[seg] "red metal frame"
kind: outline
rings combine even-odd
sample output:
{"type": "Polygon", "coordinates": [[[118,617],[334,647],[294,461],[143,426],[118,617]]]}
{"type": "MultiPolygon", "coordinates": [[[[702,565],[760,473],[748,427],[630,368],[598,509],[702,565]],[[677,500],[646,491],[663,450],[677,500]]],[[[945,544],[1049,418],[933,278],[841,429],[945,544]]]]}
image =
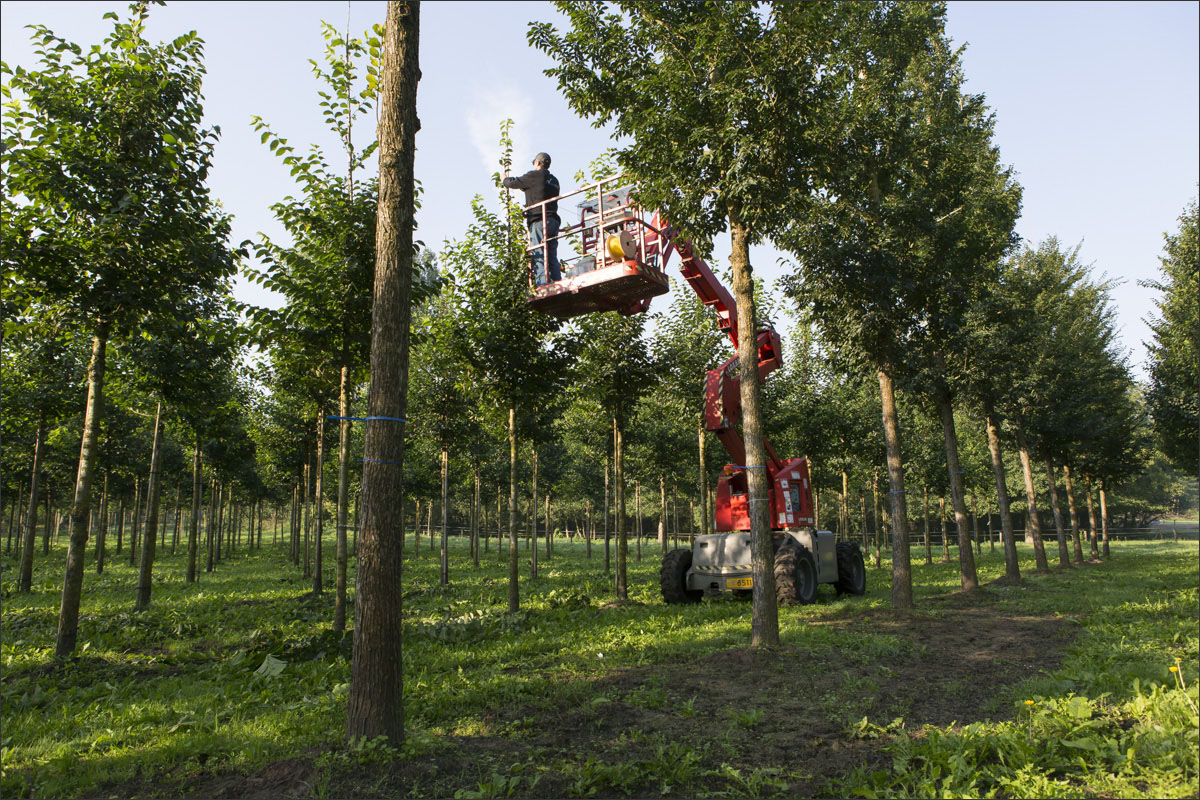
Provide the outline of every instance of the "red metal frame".
{"type": "MultiPolygon", "coordinates": [[[[579,236],[581,256],[577,261],[594,258],[594,268],[564,277],[561,281],[534,288],[530,267],[531,307],[561,319],[609,309],[627,315],[646,311],[653,297],[668,292],[669,284],[664,271],[672,255],[679,254],[679,271],[704,304],[715,311],[718,326],[738,348],[737,311],[732,297],[705,262],[657,211],[648,220],[616,177],[539,204],[545,224],[547,203],[584,195],[579,223],[559,229],[559,241],[579,236]],[[636,253],[619,258],[607,251],[610,237],[630,233],[636,246],[636,253]]],[[[749,530],[744,440],[736,427],[741,417],[739,358],[735,355],[705,376],[705,427],[719,438],[733,460],[718,480],[715,504],[715,518],[717,531],[749,530]]],[[[764,436],[772,529],[812,526],[815,522],[807,458],[780,459],[764,436]]],[[[770,325],[763,325],[756,333],[758,374],[761,381],[782,364],[781,337],[770,325]]],[[[543,263],[548,271],[548,241],[527,248],[527,253],[543,248],[543,263]]]]}

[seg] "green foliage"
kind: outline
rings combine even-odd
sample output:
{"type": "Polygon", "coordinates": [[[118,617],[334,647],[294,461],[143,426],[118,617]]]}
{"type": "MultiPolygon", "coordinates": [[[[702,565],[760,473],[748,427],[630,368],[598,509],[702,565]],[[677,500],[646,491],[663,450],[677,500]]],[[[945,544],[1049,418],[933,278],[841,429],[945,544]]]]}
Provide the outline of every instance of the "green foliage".
{"type": "Polygon", "coordinates": [[[1200,216],[1197,203],[1194,199],[1180,216],[1178,232],[1165,235],[1165,254],[1162,258],[1162,279],[1142,284],[1163,292],[1163,296],[1156,301],[1159,315],[1149,321],[1155,338],[1148,345],[1150,353],[1150,385],[1147,392],[1147,400],[1159,440],[1165,453],[1185,471],[1196,473],[1200,451],[1196,434],[1200,426],[1200,347],[1197,330],[1200,308],[1196,288],[1200,281],[1200,240],[1198,236],[1200,216]]]}

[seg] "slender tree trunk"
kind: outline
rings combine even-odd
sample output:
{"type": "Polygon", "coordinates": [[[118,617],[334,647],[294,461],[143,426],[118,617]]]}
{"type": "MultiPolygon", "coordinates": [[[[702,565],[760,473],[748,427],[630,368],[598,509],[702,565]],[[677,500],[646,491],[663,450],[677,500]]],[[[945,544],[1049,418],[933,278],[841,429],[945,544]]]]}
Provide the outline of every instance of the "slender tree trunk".
{"type": "Polygon", "coordinates": [[[929,495],[927,486],[923,488],[924,539],[925,559],[926,565],[932,565],[932,558],[930,536],[930,529],[929,508],[928,499],[929,495]]]}
{"type": "Polygon", "coordinates": [[[892,527],[892,606],[899,609],[910,609],[913,604],[908,528],[899,425],[895,401],[894,385],[890,371],[881,367],[878,371],[881,394],[882,415],[889,477],[892,527]]]}
{"type": "Polygon", "coordinates": [[[617,544],[615,584],[615,594],[618,602],[624,603],[628,601],[627,557],[628,553],[625,498],[624,490],[623,440],[620,420],[614,415],[613,420],[614,452],[614,470],[613,481],[615,497],[615,521],[617,544]]]}
{"type": "Polygon", "coordinates": [[[51,488],[48,482],[45,491],[45,528],[43,534],[43,554],[48,556],[50,548],[50,540],[52,527],[51,500],[51,488]]]}
{"type": "Polygon", "coordinates": [[[199,517],[202,504],[202,496],[203,484],[201,478],[201,443],[198,435],[194,444],[192,473],[192,489],[191,512],[189,522],[186,582],[190,584],[196,582],[197,574],[197,561],[199,537],[199,517]]]}
{"type": "Polygon", "coordinates": [[[141,508],[145,498],[141,488],[141,480],[135,475],[135,487],[134,502],[132,512],[132,522],[129,539],[129,563],[131,567],[137,564],[136,559],[140,537],[142,517],[141,508]]]}
{"type": "Polygon", "coordinates": [[[161,479],[159,473],[161,458],[161,420],[162,402],[158,401],[156,408],[150,471],[147,481],[147,520],[143,540],[135,605],[136,609],[145,609],[150,605],[152,586],[152,570],[158,535],[159,509],[159,495],[161,488],[161,479]]]}
{"type": "Polygon", "coordinates": [[[1066,540],[1065,529],[1059,504],[1055,471],[1050,457],[1046,456],[1044,460],[1049,489],[1048,489],[1055,525],[1058,549],[1060,560],[1060,568],[1067,569],[1071,567],[1068,548],[1066,540]]]}
{"type": "Polygon", "coordinates": [[[476,462],[473,473],[472,528],[472,549],[473,565],[477,570],[480,565],[479,541],[482,526],[481,477],[478,463],[476,462]]]}
{"type": "Polygon", "coordinates": [[[586,558],[590,560],[591,556],[591,547],[594,536],[594,529],[592,517],[592,504],[590,499],[585,502],[586,510],[585,550],[586,552],[586,558]]]}
{"type": "Polygon", "coordinates": [[[339,386],[339,434],[337,502],[335,600],[333,630],[337,633],[344,633],[346,621],[347,585],[348,571],[348,549],[347,540],[349,479],[348,475],[350,434],[349,419],[349,368],[345,363],[340,369],[339,386]]]}
{"type": "Polygon", "coordinates": [[[657,532],[661,551],[660,555],[665,556],[667,548],[666,533],[667,506],[665,488],[665,475],[660,472],[660,514],[657,532]]]}
{"type": "Polygon", "coordinates": [[[217,563],[221,562],[224,543],[226,513],[225,509],[228,505],[228,499],[231,489],[218,479],[214,524],[212,537],[215,543],[215,558],[217,563]]]}
{"type": "Polygon", "coordinates": [[[978,499],[974,492],[972,494],[972,505],[971,522],[973,537],[975,544],[976,555],[981,556],[981,537],[979,525],[978,504],[978,499]]]}
{"type": "Polygon", "coordinates": [[[1098,541],[1099,535],[1096,524],[1096,515],[1094,510],[1093,497],[1094,492],[1092,478],[1087,475],[1086,482],[1089,529],[1090,555],[1093,560],[1098,560],[1100,556],[1098,545],[1098,541]]]}
{"type": "Polygon", "coordinates": [[[312,470],[310,456],[306,452],[305,459],[302,495],[303,533],[303,575],[306,579],[311,577],[311,525],[312,521],[311,502],[312,470]]]}
{"type": "Polygon", "coordinates": [[[404,496],[404,422],[407,400],[414,187],[413,162],[417,127],[416,90],[418,80],[419,3],[392,2],[388,3],[379,110],[379,154],[380,171],[368,417],[391,417],[370,422],[366,432],[363,476],[364,510],[362,549],[358,557],[353,658],[346,733],[349,740],[384,736],[397,748],[404,738],[402,650],[402,505],[395,501],[404,496]]]}
{"type": "Polygon", "coordinates": [[[941,384],[935,394],[935,400],[942,422],[946,455],[950,481],[951,497],[958,537],[961,586],[967,592],[978,588],[978,579],[971,542],[963,481],[963,471],[960,466],[952,402],[949,392],[945,385],[941,384]]]}
{"type": "Polygon", "coordinates": [[[635,537],[636,537],[636,558],[639,563],[642,559],[642,544],[643,522],[641,509],[640,492],[640,482],[635,480],[635,516],[637,521],[635,537]]]}
{"type": "Polygon", "coordinates": [[[1064,463],[1064,483],[1067,496],[1071,535],[1073,546],[1075,563],[1082,564],[1084,560],[1078,522],[1078,512],[1073,487],[1072,476],[1070,466],[1064,463]]]}
{"type": "Polygon", "coordinates": [[[182,508],[181,481],[177,480],[175,500],[175,507],[174,516],[172,522],[172,536],[171,555],[175,556],[181,537],[182,515],[182,508]]]}
{"type": "Polygon", "coordinates": [[[107,323],[101,323],[94,337],[88,372],[88,391],[74,499],[71,511],[71,533],[66,562],[57,632],[55,657],[59,660],[65,659],[75,650],[78,632],[78,621],[90,510],[93,469],[97,455],[97,440],[102,407],[107,342],[109,329],[107,323]]]}
{"type": "Polygon", "coordinates": [[[538,575],[538,452],[535,446],[532,455],[532,498],[530,512],[531,529],[530,533],[531,545],[531,578],[536,579],[538,575]]]}
{"type": "Polygon", "coordinates": [[[96,555],[96,567],[97,575],[103,574],[106,559],[107,533],[109,525],[108,492],[109,470],[106,469],[102,488],[100,517],[102,521],[97,534],[96,555]]]}
{"type": "Polygon", "coordinates": [[[842,484],[842,489],[839,501],[839,529],[840,539],[848,542],[850,539],[850,528],[848,506],[848,473],[844,468],[841,472],[842,484]]]}
{"type": "Polygon", "coordinates": [[[510,456],[509,517],[509,555],[508,610],[511,614],[519,611],[519,569],[517,519],[517,443],[515,419],[515,407],[510,405],[508,411],[508,428],[510,456]]]}
{"type": "MultiPolygon", "coordinates": [[[[17,589],[19,593],[27,593],[31,591],[32,582],[33,556],[36,530],[38,497],[42,456],[42,442],[45,430],[45,414],[39,414],[35,436],[33,465],[31,470],[29,504],[24,527],[20,552],[20,565],[17,589]]],[[[105,504],[102,499],[102,512],[106,512],[105,504]]],[[[108,482],[106,473],[105,486],[108,482]]]]}
{"type": "Polygon", "coordinates": [[[551,558],[553,549],[554,531],[552,526],[551,509],[551,495],[548,490],[544,496],[544,519],[545,541],[545,555],[548,561],[551,558]]]}
{"type": "Polygon", "coordinates": [[[758,359],[756,302],[754,294],[753,273],[749,255],[750,228],[741,221],[741,209],[731,204],[728,209],[732,248],[730,258],[736,307],[742,426],[745,450],[753,584],[752,599],[751,646],[777,646],[779,642],[778,612],[774,576],[774,551],[772,537],[766,451],[763,442],[763,423],[758,359]]]}
{"type": "Polygon", "coordinates": [[[939,523],[941,531],[941,540],[943,552],[943,556],[942,563],[947,563],[949,559],[948,534],[948,520],[946,512],[946,501],[944,496],[939,497],[939,523]]]}
{"type": "Polygon", "coordinates": [[[610,461],[606,455],[605,472],[604,520],[605,562],[605,575],[610,574],[610,544],[609,515],[610,503],[610,461]]]}
{"type": "Polygon", "coordinates": [[[210,484],[208,513],[205,526],[206,536],[206,572],[212,572],[214,568],[214,554],[216,534],[216,524],[217,510],[220,506],[219,483],[214,477],[210,484]]]}
{"type": "Polygon", "coordinates": [[[323,521],[324,489],[323,482],[325,453],[324,449],[325,411],[324,407],[319,407],[317,417],[317,451],[315,471],[314,513],[313,562],[314,560],[312,591],[315,596],[323,593],[323,521]]]}
{"type": "Polygon", "coordinates": [[[443,442],[441,449],[441,525],[440,548],[440,584],[446,587],[449,583],[448,556],[448,472],[449,460],[447,444],[443,442]]]}
{"type": "Polygon", "coordinates": [[[875,469],[873,476],[872,484],[873,502],[872,508],[874,523],[874,537],[875,565],[876,569],[881,568],[881,540],[883,528],[883,521],[879,492],[879,484],[878,469],[875,469]]]}
{"type": "Polygon", "coordinates": [[[702,510],[701,533],[706,535],[710,533],[710,520],[714,519],[708,503],[708,480],[706,458],[706,433],[703,413],[700,414],[698,428],[698,453],[701,500],[702,510]]]}
{"type": "Polygon", "coordinates": [[[1037,571],[1048,571],[1048,565],[1041,533],[1037,510],[1036,500],[1030,456],[1023,429],[1023,424],[1018,421],[1017,432],[1017,438],[1027,497],[1027,535],[1032,538],[1035,551],[1036,567],[1037,571]]]}
{"type": "Polygon", "coordinates": [[[1100,487],[1099,494],[1101,510],[1102,550],[1102,557],[1107,560],[1110,556],[1107,506],[1106,499],[1106,490],[1103,481],[1100,487]]]}
{"type": "Polygon", "coordinates": [[[1018,581],[1020,577],[1019,563],[1015,543],[1015,537],[1010,510],[1006,481],[1006,472],[1003,460],[997,419],[989,404],[985,411],[985,418],[988,442],[992,463],[998,505],[1000,514],[1006,566],[1006,578],[1012,581],[1018,581]]]}

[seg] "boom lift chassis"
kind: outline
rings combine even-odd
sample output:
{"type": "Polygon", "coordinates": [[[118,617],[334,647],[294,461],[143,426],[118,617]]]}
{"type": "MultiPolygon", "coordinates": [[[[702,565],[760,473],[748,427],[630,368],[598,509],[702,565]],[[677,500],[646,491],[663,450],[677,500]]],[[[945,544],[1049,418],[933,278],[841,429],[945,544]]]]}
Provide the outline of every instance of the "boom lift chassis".
{"type": "MultiPolygon", "coordinates": [[[[559,202],[579,195],[580,222],[560,229],[559,240],[578,238],[581,256],[564,268],[562,280],[532,289],[529,305],[534,309],[562,319],[609,309],[625,315],[645,312],[652,298],[670,290],[665,266],[677,254],[682,276],[704,304],[715,312],[719,329],[729,337],[736,352],[738,346],[737,311],[733,298],[695,251],[658,212],[645,214],[616,179],[606,180],[554,199],[559,202]]],[[[737,428],[741,415],[739,359],[736,354],[704,377],[705,427],[723,443],[733,462],[725,466],[715,488],[715,534],[695,536],[692,549],[676,549],[666,554],[660,574],[662,594],[667,603],[697,602],[704,596],[725,592],[746,593],[753,589],[744,440],[737,428]]],[[[832,532],[816,530],[807,458],[780,459],[764,437],[778,601],[782,604],[814,602],[820,583],[833,583],[839,593],[864,594],[865,572],[862,552],[856,543],[836,542],[832,532]]],[[[756,332],[758,379],[764,379],[782,364],[780,335],[766,323],[756,332]]],[[[542,247],[545,260],[549,242],[529,247],[530,253],[542,247]]]]}

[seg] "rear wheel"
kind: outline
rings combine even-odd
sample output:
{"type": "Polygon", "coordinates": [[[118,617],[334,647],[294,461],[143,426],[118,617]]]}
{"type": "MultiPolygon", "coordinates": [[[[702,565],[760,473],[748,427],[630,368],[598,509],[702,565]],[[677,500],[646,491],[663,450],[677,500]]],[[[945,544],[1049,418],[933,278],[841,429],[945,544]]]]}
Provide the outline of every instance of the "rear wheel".
{"type": "Polygon", "coordinates": [[[866,587],[864,559],[859,544],[850,542],[841,542],[836,545],[838,576],[835,586],[839,594],[845,593],[855,595],[864,595],[866,587]]]}
{"type": "Polygon", "coordinates": [[[776,554],[774,571],[779,605],[810,604],[815,601],[817,593],[817,575],[815,562],[809,549],[789,537],[781,546],[776,554]]]}
{"type": "Polygon", "coordinates": [[[692,562],[692,552],[687,549],[675,549],[665,555],[660,572],[660,585],[663,597],[668,604],[695,603],[699,602],[703,596],[703,590],[688,590],[686,584],[686,577],[692,562]]]}

